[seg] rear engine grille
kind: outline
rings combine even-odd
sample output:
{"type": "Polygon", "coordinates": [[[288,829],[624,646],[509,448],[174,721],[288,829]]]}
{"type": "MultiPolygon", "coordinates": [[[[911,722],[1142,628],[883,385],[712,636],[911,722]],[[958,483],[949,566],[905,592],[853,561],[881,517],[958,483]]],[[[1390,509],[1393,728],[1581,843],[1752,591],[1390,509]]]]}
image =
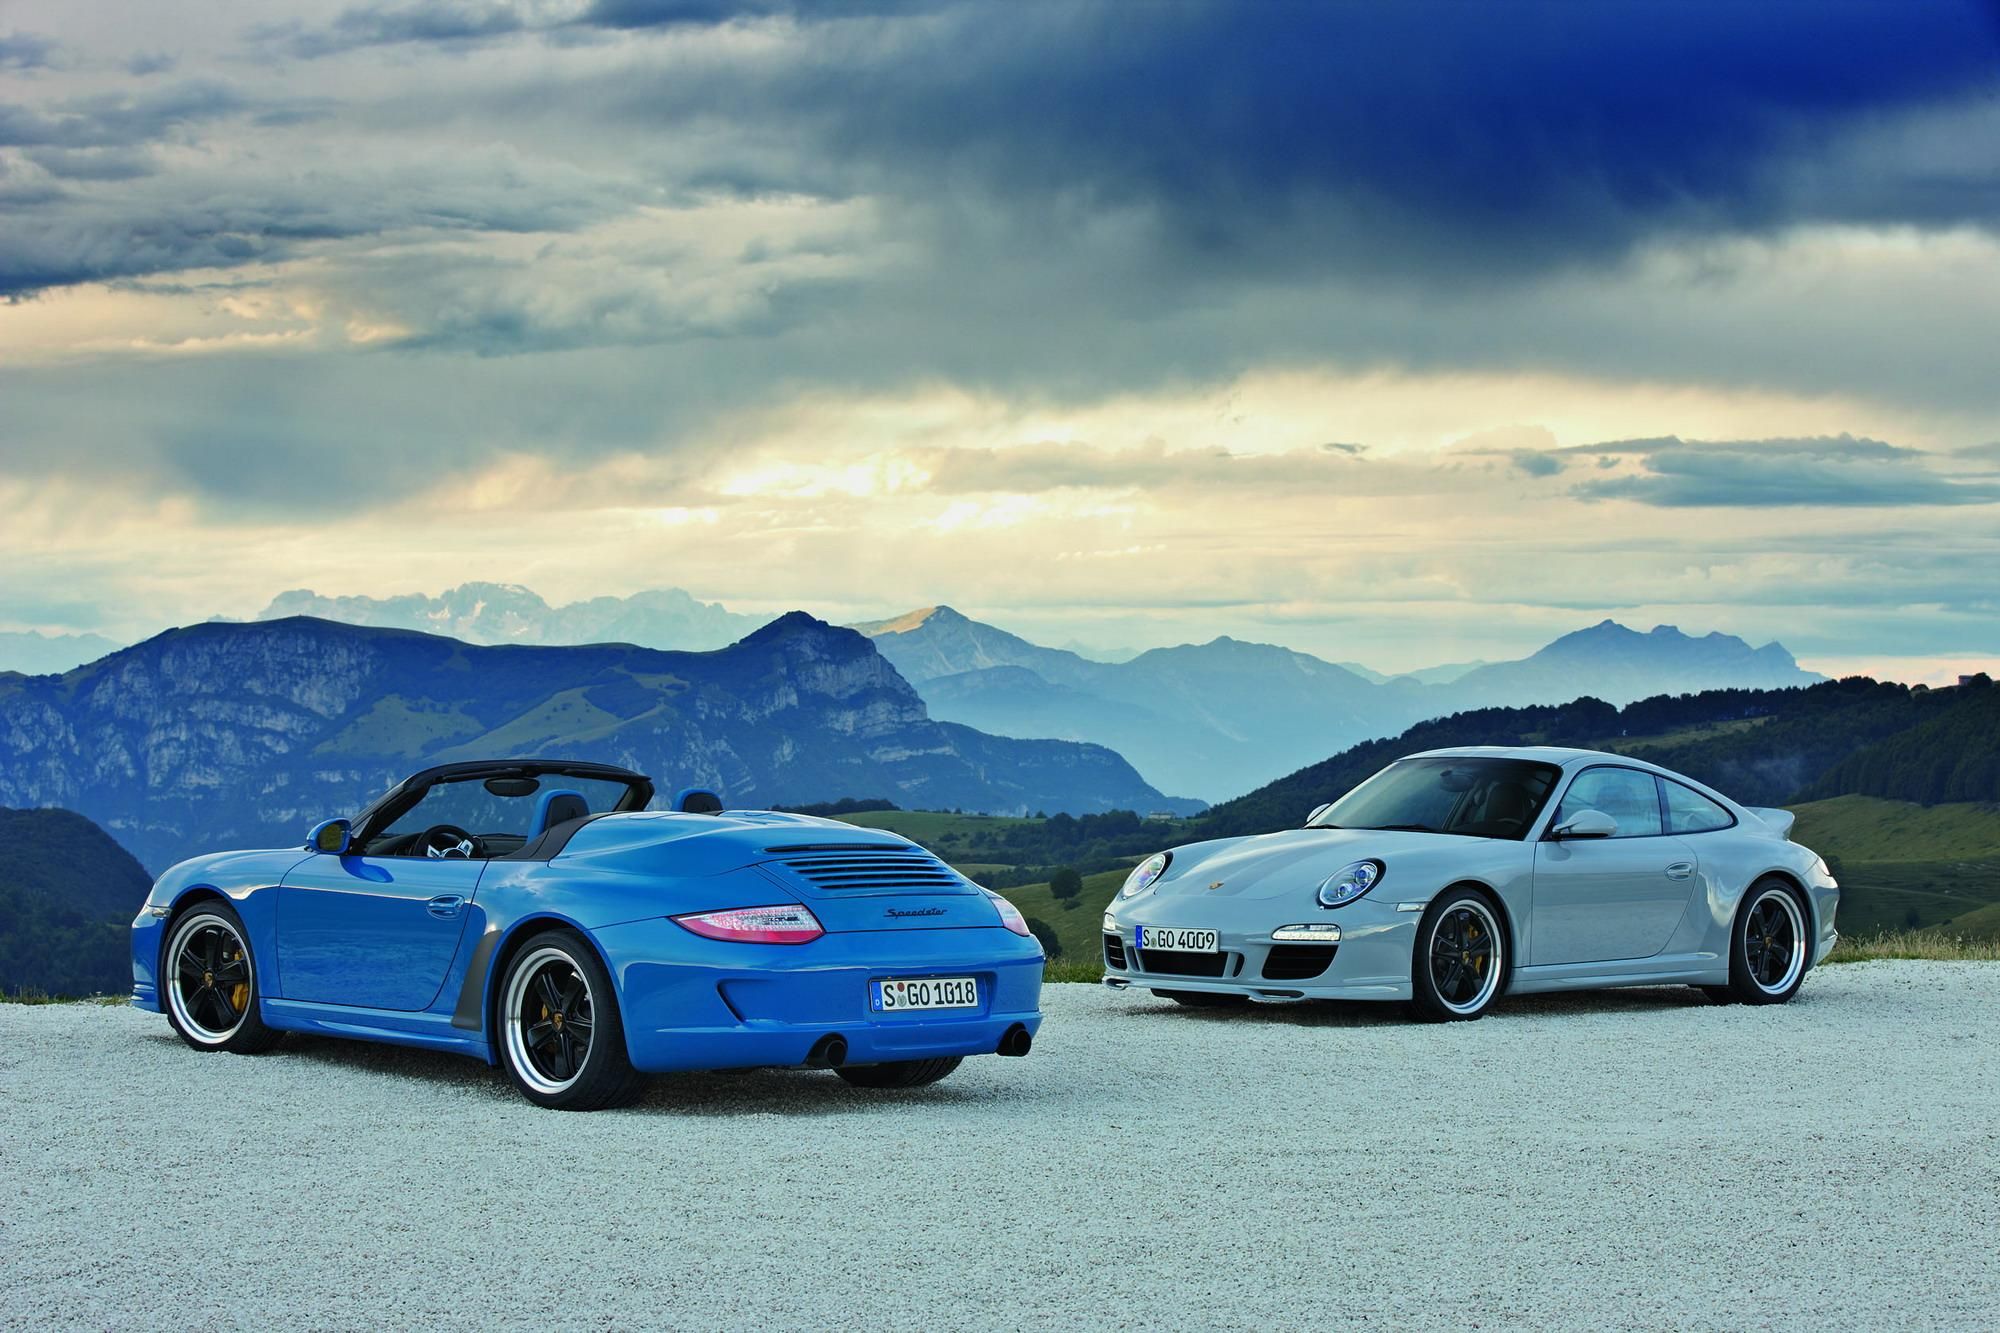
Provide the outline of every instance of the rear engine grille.
{"type": "Polygon", "coordinates": [[[1270,949],[1263,966],[1263,977],[1268,980],[1293,981],[1318,977],[1332,964],[1338,945],[1325,945],[1277,944],[1270,949]]]}
{"type": "Polygon", "coordinates": [[[1228,955],[1220,952],[1185,952],[1142,949],[1138,951],[1142,970],[1151,973],[1206,977],[1224,977],[1228,955]]]}
{"type": "Polygon", "coordinates": [[[1123,970],[1127,967],[1125,948],[1121,936],[1107,932],[1103,937],[1103,946],[1106,965],[1114,969],[1123,970]]]}
{"type": "Polygon", "coordinates": [[[900,892],[959,889],[966,883],[957,873],[929,853],[914,848],[888,847],[882,848],[858,847],[794,852],[779,859],[778,864],[818,888],[830,891],[875,892],[900,892]]]}

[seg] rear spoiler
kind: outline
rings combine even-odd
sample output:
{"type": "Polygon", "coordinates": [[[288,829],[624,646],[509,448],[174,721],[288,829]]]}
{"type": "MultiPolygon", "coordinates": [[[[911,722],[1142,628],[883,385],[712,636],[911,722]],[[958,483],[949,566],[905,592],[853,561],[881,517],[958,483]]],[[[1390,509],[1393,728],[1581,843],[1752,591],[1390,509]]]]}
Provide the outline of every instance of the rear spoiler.
{"type": "Polygon", "coordinates": [[[1782,837],[1788,838],[1795,822],[1796,817],[1793,812],[1784,809],[1759,807],[1745,807],[1749,813],[1757,817],[1782,837]]]}

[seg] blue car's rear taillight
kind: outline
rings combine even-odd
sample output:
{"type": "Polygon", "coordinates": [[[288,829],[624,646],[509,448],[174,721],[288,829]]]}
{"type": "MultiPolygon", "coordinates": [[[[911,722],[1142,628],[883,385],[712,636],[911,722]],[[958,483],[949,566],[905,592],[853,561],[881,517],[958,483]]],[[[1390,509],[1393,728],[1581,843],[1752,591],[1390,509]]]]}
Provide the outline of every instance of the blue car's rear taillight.
{"type": "Polygon", "coordinates": [[[671,917],[674,921],[692,932],[707,938],[727,941],[775,944],[802,944],[818,938],[826,933],[814,914],[802,904],[781,905],[731,909],[671,917]]]}

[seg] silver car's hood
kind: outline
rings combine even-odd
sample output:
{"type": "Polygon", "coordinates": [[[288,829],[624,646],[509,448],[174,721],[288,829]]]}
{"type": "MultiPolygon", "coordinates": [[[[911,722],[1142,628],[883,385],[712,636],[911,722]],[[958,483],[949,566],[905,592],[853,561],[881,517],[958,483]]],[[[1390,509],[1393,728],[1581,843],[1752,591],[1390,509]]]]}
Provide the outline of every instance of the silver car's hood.
{"type": "Polygon", "coordinates": [[[1442,883],[1494,859],[1512,860],[1521,845],[1514,841],[1401,831],[1306,828],[1194,844],[1174,849],[1168,870],[1149,896],[1260,899],[1314,889],[1323,879],[1355,860],[1378,859],[1387,867],[1383,882],[1421,888],[1424,898],[1442,883]]]}

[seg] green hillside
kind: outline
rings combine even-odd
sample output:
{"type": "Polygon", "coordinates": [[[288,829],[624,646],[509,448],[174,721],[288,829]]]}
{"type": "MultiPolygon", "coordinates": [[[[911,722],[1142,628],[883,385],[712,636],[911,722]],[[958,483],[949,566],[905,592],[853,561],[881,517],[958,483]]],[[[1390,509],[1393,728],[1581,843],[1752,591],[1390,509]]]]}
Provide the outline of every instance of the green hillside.
{"type": "Polygon", "coordinates": [[[0,810],[0,994],[78,995],[128,992],[132,981],[128,949],[131,921],[150,890],[151,880],[139,864],[101,829],[79,814],[60,809],[0,810]]]}
{"type": "Polygon", "coordinates": [[[1851,795],[1798,805],[1793,838],[1825,856],[1844,888],[1838,923],[1845,934],[1938,927],[1974,937],[2000,937],[2000,806],[1957,803],[1925,807],[1914,803],[1851,795]]]}

